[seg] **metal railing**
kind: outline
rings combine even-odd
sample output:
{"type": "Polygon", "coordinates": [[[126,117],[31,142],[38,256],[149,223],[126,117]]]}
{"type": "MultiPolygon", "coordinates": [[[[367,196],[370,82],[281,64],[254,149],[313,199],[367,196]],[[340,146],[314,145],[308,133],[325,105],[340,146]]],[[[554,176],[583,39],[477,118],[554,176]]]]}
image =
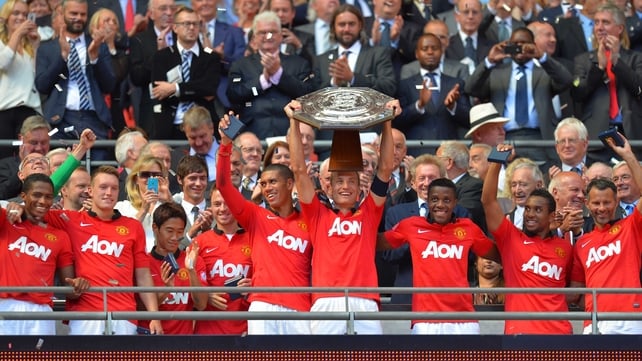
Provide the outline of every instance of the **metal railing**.
{"type": "MultiPolygon", "coordinates": [[[[421,319],[446,320],[591,320],[593,334],[598,334],[597,320],[642,320],[642,312],[598,312],[597,294],[641,294],[642,289],[634,288],[466,288],[449,287],[429,288],[399,287],[381,287],[377,288],[359,287],[239,287],[234,289],[235,293],[342,293],[346,299],[355,293],[365,293],[412,294],[416,293],[455,294],[495,293],[500,294],[564,294],[568,295],[589,294],[593,295],[593,311],[545,312],[508,312],[504,311],[460,312],[416,312],[402,311],[356,312],[351,311],[339,312],[297,312],[197,311],[159,311],[155,312],[137,311],[108,311],[107,298],[108,293],[173,292],[193,292],[226,293],[230,292],[230,287],[93,287],[86,292],[101,293],[103,298],[103,310],[91,312],[0,312],[0,318],[11,320],[98,320],[104,321],[137,319],[142,320],[329,320],[347,321],[348,334],[354,334],[354,322],[360,320],[406,320],[421,319]]],[[[0,293],[8,292],[19,293],[40,292],[65,294],[73,292],[71,287],[0,287],[0,293]]],[[[111,335],[110,322],[106,322],[105,334],[111,335]]]]}

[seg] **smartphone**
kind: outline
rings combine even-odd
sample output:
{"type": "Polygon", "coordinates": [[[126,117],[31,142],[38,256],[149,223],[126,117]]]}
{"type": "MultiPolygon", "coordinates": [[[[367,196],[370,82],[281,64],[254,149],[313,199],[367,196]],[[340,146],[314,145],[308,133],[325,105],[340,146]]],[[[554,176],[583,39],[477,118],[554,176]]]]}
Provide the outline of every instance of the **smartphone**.
{"type": "Polygon", "coordinates": [[[173,254],[172,253],[168,253],[165,257],[164,260],[166,262],[170,265],[171,269],[170,274],[174,274],[177,273],[180,268],[173,254]]]}
{"type": "Polygon", "coordinates": [[[520,45],[509,43],[504,47],[504,53],[510,55],[514,55],[521,54],[522,52],[522,46],[520,45]]]}
{"type": "Polygon", "coordinates": [[[501,164],[506,164],[508,159],[511,155],[511,151],[499,151],[495,148],[494,147],[488,157],[488,162],[500,163],[501,164]]]}
{"type": "Polygon", "coordinates": [[[148,190],[152,190],[156,193],[158,194],[159,190],[159,187],[158,178],[157,178],[152,177],[147,180],[147,188],[148,190]]]}
{"type": "Polygon", "coordinates": [[[230,122],[229,127],[228,125],[227,129],[223,129],[223,133],[229,138],[233,140],[237,137],[240,132],[245,125],[237,117],[232,115],[228,115],[230,122]]]}
{"type": "Polygon", "coordinates": [[[35,23],[37,18],[35,13],[29,13],[28,16],[28,21],[33,22],[35,23]]]}
{"type": "Polygon", "coordinates": [[[620,147],[624,146],[624,140],[618,133],[616,128],[611,128],[607,130],[600,133],[599,133],[598,137],[607,148],[611,148],[607,141],[609,139],[613,140],[616,146],[620,146],[620,147]]]}
{"type": "MultiPolygon", "coordinates": [[[[225,281],[224,284],[225,287],[237,287],[240,280],[243,279],[243,275],[239,275],[225,281]]],[[[243,296],[239,293],[228,293],[229,299],[231,301],[241,298],[243,296]]]]}

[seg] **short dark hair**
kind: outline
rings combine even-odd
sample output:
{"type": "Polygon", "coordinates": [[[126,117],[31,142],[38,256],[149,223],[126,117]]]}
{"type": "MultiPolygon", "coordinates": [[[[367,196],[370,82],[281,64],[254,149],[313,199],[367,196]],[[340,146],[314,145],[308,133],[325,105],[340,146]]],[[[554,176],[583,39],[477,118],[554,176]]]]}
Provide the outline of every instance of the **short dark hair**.
{"type": "Polygon", "coordinates": [[[160,228],[166,221],[172,218],[178,218],[182,220],[186,225],[187,221],[187,217],[185,212],[183,208],[180,204],[173,202],[165,202],[157,207],[153,214],[153,224],[160,228]]]}
{"type": "Polygon", "coordinates": [[[26,193],[30,191],[34,186],[35,182],[43,182],[48,184],[51,185],[53,191],[53,183],[50,177],[44,174],[40,173],[34,173],[25,178],[22,188],[22,192],[26,193]]]}
{"type": "Polygon", "coordinates": [[[182,179],[191,173],[196,173],[205,172],[208,176],[208,168],[206,163],[204,159],[200,156],[196,156],[186,155],[178,162],[176,173],[178,178],[182,179]]]}
{"type": "Polygon", "coordinates": [[[598,190],[603,191],[601,190],[611,189],[616,196],[617,194],[617,187],[614,183],[614,182],[608,179],[602,178],[598,178],[591,180],[588,185],[586,192],[588,198],[590,194],[590,192],[594,187],[598,190]]]}
{"type": "Polygon", "coordinates": [[[278,175],[286,179],[294,179],[294,175],[291,169],[284,165],[280,164],[270,164],[270,165],[263,169],[263,172],[271,171],[275,171],[279,174],[278,175]]]}
{"type": "Polygon", "coordinates": [[[443,187],[452,189],[456,197],[456,186],[452,180],[445,178],[440,178],[433,180],[428,187],[428,193],[430,193],[434,187],[443,187]]]}
{"type": "Polygon", "coordinates": [[[513,31],[511,35],[516,33],[519,32],[523,32],[527,34],[530,38],[530,42],[533,43],[534,43],[534,38],[535,38],[534,34],[531,30],[526,27],[521,27],[514,30],[513,31]]]}
{"type": "Polygon", "coordinates": [[[542,188],[538,188],[534,190],[533,190],[528,197],[528,198],[535,197],[540,197],[545,199],[548,205],[549,215],[552,211],[553,213],[556,209],[556,202],[553,196],[546,189],[542,188]]]}

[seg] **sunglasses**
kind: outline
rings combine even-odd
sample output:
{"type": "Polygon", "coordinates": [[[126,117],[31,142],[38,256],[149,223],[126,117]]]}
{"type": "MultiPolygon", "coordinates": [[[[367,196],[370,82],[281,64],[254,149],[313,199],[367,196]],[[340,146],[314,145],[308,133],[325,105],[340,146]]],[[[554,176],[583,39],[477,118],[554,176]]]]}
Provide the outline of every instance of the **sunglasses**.
{"type": "Polygon", "coordinates": [[[161,172],[147,171],[140,171],[142,172],[138,172],[138,177],[142,178],[143,179],[155,178],[159,178],[163,176],[161,172]]]}

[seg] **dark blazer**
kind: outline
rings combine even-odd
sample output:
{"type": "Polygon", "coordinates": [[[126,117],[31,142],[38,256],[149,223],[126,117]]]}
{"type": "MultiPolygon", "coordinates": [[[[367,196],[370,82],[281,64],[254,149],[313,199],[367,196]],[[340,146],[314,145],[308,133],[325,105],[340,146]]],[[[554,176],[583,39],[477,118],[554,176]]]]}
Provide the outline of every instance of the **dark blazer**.
{"type": "Polygon", "coordinates": [[[467,209],[470,213],[470,217],[485,233],[487,230],[485,215],[481,201],[481,197],[483,184],[483,181],[477,178],[472,177],[466,172],[460,180],[456,184],[457,204],[467,209]]]}
{"type": "MultiPolygon", "coordinates": [[[[469,116],[470,104],[467,96],[462,96],[458,99],[454,116],[447,110],[443,103],[449,91],[458,83],[461,89],[465,87],[463,81],[441,73],[439,82],[440,89],[438,102],[439,106],[435,106],[432,101],[428,102],[424,109],[424,114],[419,113],[416,108],[416,102],[419,98],[420,91],[415,87],[423,84],[424,78],[417,72],[415,75],[400,82],[398,95],[403,111],[401,115],[393,120],[393,126],[406,134],[407,139],[424,140],[457,139],[457,125],[464,127],[469,127],[469,116]]],[[[411,148],[408,153],[416,156],[426,153],[434,154],[434,147],[411,148]]]]}
{"type": "MultiPolygon", "coordinates": [[[[574,99],[582,104],[583,113],[580,118],[587,127],[590,139],[597,139],[597,135],[608,127],[610,98],[608,86],[604,81],[605,72],[597,66],[597,55],[595,50],[578,56],[575,61],[574,76],[576,80],[571,89],[571,93],[574,99]]],[[[612,68],[616,78],[617,96],[623,120],[623,128],[627,139],[642,139],[642,102],[640,98],[642,94],[642,54],[638,52],[620,48],[620,61],[612,68]]]]}
{"type": "Polygon", "coordinates": [[[243,30],[239,28],[220,21],[215,21],[215,27],[214,40],[211,44],[215,47],[222,43],[224,44],[224,53],[221,62],[221,68],[218,88],[217,89],[217,98],[226,108],[230,108],[231,104],[226,94],[229,82],[228,75],[232,64],[243,57],[246,46],[243,30]]]}
{"type": "MultiPolygon", "coordinates": [[[[461,38],[459,34],[456,34],[452,36],[451,35],[449,45],[446,49],[445,56],[447,59],[451,59],[459,61],[465,57],[465,46],[462,42],[461,38]]],[[[476,65],[477,64],[483,63],[484,59],[488,54],[493,45],[490,41],[483,37],[481,33],[478,33],[477,49],[475,49],[476,57],[474,60],[476,65]]]]}
{"type": "MultiPolygon", "coordinates": [[[[390,48],[394,68],[398,72],[401,66],[415,60],[415,54],[416,44],[420,36],[423,32],[423,25],[410,21],[405,21],[400,33],[397,48],[390,48]]],[[[364,26],[364,30],[369,38],[371,35],[374,22],[374,18],[366,18],[364,26]]]]}
{"type": "MultiPolygon", "coordinates": [[[[141,98],[139,110],[139,116],[137,120],[137,124],[146,130],[150,139],[161,139],[157,134],[154,119],[153,107],[159,103],[158,100],[150,98],[149,88],[152,78],[152,68],[154,55],[157,51],[157,35],[154,29],[154,23],[150,21],[146,30],[135,35],[130,41],[131,46],[129,60],[130,78],[133,84],[141,89],[141,98]]],[[[172,33],[175,42],[175,35],[172,33]]]]}
{"type": "Polygon", "coordinates": [[[118,201],[128,200],[127,199],[127,194],[126,183],[129,173],[123,168],[119,175],[119,188],[118,201]]]}
{"type": "MultiPolygon", "coordinates": [[[[110,10],[114,12],[118,20],[120,28],[119,30],[121,34],[126,34],[125,29],[125,25],[124,12],[120,5],[120,1],[116,0],[87,0],[88,6],[88,17],[87,15],[88,23],[92,15],[101,8],[105,8],[110,10]]],[[[135,6],[135,14],[139,14],[145,16],[147,11],[147,1],[141,0],[137,0],[135,6]]]]}
{"type": "Polygon", "coordinates": [[[281,65],[283,70],[279,84],[273,85],[265,90],[261,87],[259,78],[263,71],[259,54],[253,54],[239,60],[232,65],[229,76],[230,82],[227,91],[227,95],[239,114],[241,121],[245,123],[247,131],[252,131],[260,140],[268,137],[285,135],[289,126],[289,121],[283,111],[284,106],[291,100],[311,92],[314,88],[311,76],[311,68],[307,61],[298,55],[280,55],[281,65]]]}
{"type": "Polygon", "coordinates": [[[561,4],[553,7],[544,8],[537,16],[538,20],[541,21],[546,22],[553,25],[560,20],[557,18],[563,18],[563,9],[561,4]]]}
{"type": "MultiPolygon", "coordinates": [[[[463,64],[458,61],[452,59],[444,58],[442,64],[443,70],[443,74],[447,75],[451,77],[463,80],[465,82],[469,75],[469,71],[467,66],[463,64]]],[[[420,72],[420,67],[419,62],[415,60],[412,62],[405,65],[401,68],[401,72],[400,79],[405,79],[414,76],[420,72]]]]}
{"type": "MultiPolygon", "coordinates": [[[[486,14],[479,27],[478,32],[484,35],[487,40],[494,44],[499,43],[498,24],[495,20],[495,15],[494,15],[486,11],[486,14]]],[[[519,28],[527,26],[524,21],[513,18],[511,20],[511,32],[519,28]]]]}
{"type": "MultiPolygon", "coordinates": [[[[547,61],[538,66],[533,67],[532,83],[535,106],[539,116],[539,125],[542,139],[554,140],[553,133],[554,129],[558,122],[555,116],[551,100],[553,96],[568,88],[572,82],[572,75],[567,69],[552,57],[548,57],[547,61]]],[[[486,68],[485,63],[480,63],[466,83],[466,93],[479,98],[483,101],[491,101],[500,114],[504,112],[509,82],[512,76],[512,63],[498,65],[490,69],[486,68]]]]}
{"type": "Polygon", "coordinates": [[[295,49],[294,46],[289,44],[286,48],[286,55],[298,55],[302,57],[307,60],[311,67],[313,68],[316,57],[315,50],[315,40],[314,35],[296,28],[291,28],[291,32],[298,38],[302,45],[301,49],[295,49]]]}
{"type": "MultiPolygon", "coordinates": [[[[162,100],[160,113],[154,112],[157,139],[171,139],[174,119],[180,101],[191,101],[208,109],[210,111],[216,129],[219,119],[214,107],[214,102],[212,98],[216,95],[216,91],[219,81],[221,64],[219,55],[212,51],[206,52],[199,42],[199,55],[192,54],[190,73],[190,81],[179,84],[180,97],[173,96],[162,100]]],[[[152,81],[167,81],[167,72],[176,67],[181,67],[182,57],[175,43],[172,47],[168,47],[156,52],[153,57],[152,64],[152,81]]]]}
{"type": "Polygon", "coordinates": [[[18,196],[22,188],[22,183],[17,175],[21,161],[19,157],[15,156],[13,157],[7,157],[0,160],[0,200],[6,200],[18,196]]]}
{"type": "MultiPolygon", "coordinates": [[[[381,252],[382,259],[390,263],[399,265],[394,283],[394,287],[413,287],[413,282],[412,261],[408,244],[405,244],[395,249],[381,252]]],[[[412,202],[399,204],[389,209],[385,215],[385,230],[389,230],[402,220],[409,217],[420,215],[417,200],[412,202]]],[[[392,294],[392,303],[399,304],[410,304],[412,297],[410,294],[392,294]]],[[[454,215],[459,218],[470,218],[470,213],[464,208],[457,204],[454,210],[454,215]]]]}
{"type": "MultiPolygon", "coordinates": [[[[64,117],[66,107],[69,73],[66,60],[61,57],[61,49],[57,38],[41,44],[38,49],[36,60],[36,73],[35,84],[38,91],[48,97],[43,107],[44,118],[52,125],[59,123],[64,117]]],[[[106,45],[102,43],[96,64],[91,64],[88,55],[86,59],[85,70],[93,102],[98,119],[108,128],[112,126],[112,120],[110,111],[104,100],[104,94],[109,93],[113,90],[116,84],[116,80],[112,65],[111,56],[106,45]]],[[[92,40],[88,35],[84,35],[87,48],[92,40]]]]}
{"type": "Polygon", "coordinates": [[[634,15],[626,18],[626,30],[628,34],[630,42],[630,49],[637,51],[642,51],[642,20],[635,13],[634,15]]]}
{"type": "Polygon", "coordinates": [[[574,62],[576,56],[589,51],[586,44],[586,41],[579,17],[572,17],[570,18],[560,18],[558,22],[554,25],[556,33],[557,43],[557,50],[555,56],[560,58],[564,58],[574,62]]]}

